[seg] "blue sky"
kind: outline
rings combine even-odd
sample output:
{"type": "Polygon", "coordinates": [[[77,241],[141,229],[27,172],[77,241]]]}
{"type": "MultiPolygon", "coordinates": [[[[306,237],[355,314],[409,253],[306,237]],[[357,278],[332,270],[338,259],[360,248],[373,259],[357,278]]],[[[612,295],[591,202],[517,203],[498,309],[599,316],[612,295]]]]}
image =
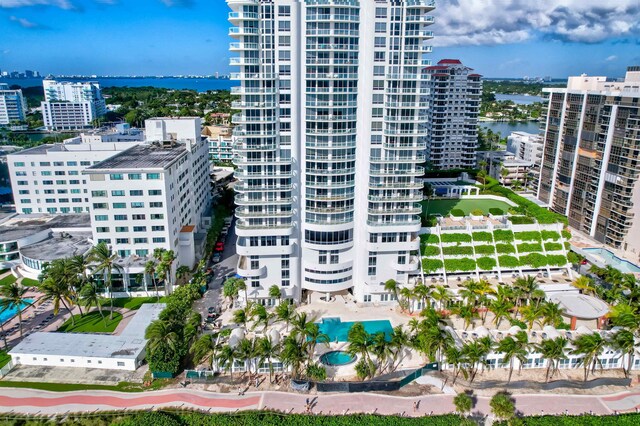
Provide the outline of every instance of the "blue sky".
{"type": "MultiPolygon", "coordinates": [[[[165,75],[229,73],[227,6],[223,0],[0,0],[0,70],[32,69],[55,74],[110,74],[165,75]]],[[[435,33],[433,61],[445,58],[458,58],[487,77],[549,76],[562,78],[582,73],[615,76],[622,76],[627,65],[640,65],[640,0],[440,0],[434,14],[437,23],[432,28],[435,33]]]]}

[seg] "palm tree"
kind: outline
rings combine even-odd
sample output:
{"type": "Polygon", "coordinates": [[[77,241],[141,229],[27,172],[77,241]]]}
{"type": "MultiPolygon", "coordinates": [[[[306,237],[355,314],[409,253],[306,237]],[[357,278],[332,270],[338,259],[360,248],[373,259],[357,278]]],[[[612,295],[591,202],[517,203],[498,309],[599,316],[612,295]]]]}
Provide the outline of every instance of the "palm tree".
{"type": "Polygon", "coordinates": [[[158,300],[160,299],[156,279],[156,263],[152,260],[150,260],[145,263],[145,267],[144,272],[147,276],[149,276],[155,291],[157,299],[158,300]]]}
{"type": "Polygon", "coordinates": [[[89,270],[89,266],[88,256],[80,255],[76,255],[69,258],[66,263],[73,273],[78,278],[72,280],[73,282],[72,289],[75,303],[79,306],[81,316],[83,311],[80,308],[80,292],[85,285],[89,280],[87,272],[89,270]]]}
{"type": "MultiPolygon", "coordinates": [[[[16,282],[12,283],[6,283],[0,286],[0,310],[13,310],[18,313],[20,337],[23,337],[22,318],[22,310],[24,309],[26,302],[22,299],[28,289],[24,287],[16,282]]],[[[6,345],[6,339],[5,341],[5,347],[6,345]]]]}
{"type": "Polygon", "coordinates": [[[455,396],[453,401],[457,411],[462,416],[468,413],[472,410],[473,406],[473,400],[469,394],[465,392],[461,392],[455,396]]]}
{"type": "Polygon", "coordinates": [[[296,315],[292,318],[291,322],[294,328],[292,332],[293,335],[303,340],[310,324],[314,322],[314,318],[309,318],[306,312],[301,312],[296,315]]]}
{"type": "Polygon", "coordinates": [[[273,284],[270,288],[269,286],[269,297],[277,300],[278,304],[279,304],[282,297],[282,295],[280,289],[277,285],[273,284]]]}
{"type": "Polygon", "coordinates": [[[613,325],[616,326],[628,328],[635,328],[640,321],[638,316],[634,307],[626,303],[619,303],[612,307],[608,315],[613,325]]]}
{"type": "Polygon", "coordinates": [[[505,391],[496,394],[491,398],[490,403],[491,410],[494,415],[498,418],[502,420],[508,420],[512,419],[515,415],[515,403],[513,399],[510,394],[505,391]]]}
{"type": "Polygon", "coordinates": [[[244,360],[246,368],[250,377],[252,373],[251,368],[252,360],[256,357],[257,353],[256,345],[255,340],[246,338],[241,340],[236,348],[237,354],[237,358],[244,360]]]}
{"type": "Polygon", "coordinates": [[[243,324],[246,329],[247,325],[248,319],[247,309],[239,309],[235,311],[234,310],[232,321],[237,324],[243,324]]]}
{"type": "Polygon", "coordinates": [[[522,297],[523,295],[524,300],[530,300],[532,295],[534,291],[539,289],[537,283],[536,276],[528,275],[524,277],[518,277],[514,282],[514,286],[521,291],[522,297]]]}
{"type": "Polygon", "coordinates": [[[438,309],[441,310],[443,309],[443,306],[453,299],[453,295],[451,291],[447,288],[441,285],[437,285],[432,292],[431,296],[434,300],[438,302],[438,309]]]}
{"type": "Polygon", "coordinates": [[[431,294],[431,289],[421,282],[417,284],[416,284],[414,288],[413,289],[413,293],[414,297],[418,298],[422,303],[422,307],[423,309],[427,307],[427,300],[430,298],[431,294]]]}
{"type": "Polygon", "coordinates": [[[165,265],[166,271],[166,279],[168,284],[165,288],[170,292],[172,292],[172,265],[177,258],[173,250],[165,250],[162,255],[161,263],[165,265]]]}
{"type": "Polygon", "coordinates": [[[534,304],[530,304],[519,308],[522,315],[522,319],[528,324],[528,328],[531,329],[535,321],[540,321],[543,314],[541,308],[534,305],[534,304]]]}
{"type": "Polygon", "coordinates": [[[371,337],[365,329],[363,324],[357,321],[351,328],[348,333],[347,340],[349,343],[348,353],[354,356],[358,355],[370,362],[369,353],[371,345],[371,337]]]}
{"type": "Polygon", "coordinates": [[[272,359],[278,356],[280,348],[279,345],[275,344],[270,337],[266,336],[257,341],[257,353],[259,354],[260,360],[259,364],[261,364],[266,360],[268,364],[269,370],[269,377],[270,383],[273,383],[272,377],[273,375],[273,366],[272,359]]]}
{"type": "Polygon", "coordinates": [[[543,316],[542,326],[546,325],[551,324],[556,327],[563,322],[563,315],[564,309],[554,302],[548,301],[541,306],[541,312],[543,316]]]}
{"type": "Polygon", "coordinates": [[[630,375],[633,364],[635,349],[636,349],[634,333],[627,329],[621,329],[612,336],[611,343],[612,347],[627,355],[628,359],[628,364],[626,368],[623,367],[627,379],[630,375]]]}
{"type": "Polygon", "coordinates": [[[594,284],[593,279],[587,276],[583,275],[573,281],[573,286],[579,289],[585,294],[589,294],[593,295],[596,291],[594,284]]]}
{"type": "Polygon", "coordinates": [[[391,359],[393,355],[391,344],[386,339],[385,332],[378,332],[372,335],[371,344],[371,351],[376,357],[379,372],[382,374],[388,364],[389,359],[391,359]]]}
{"type": "Polygon", "coordinates": [[[69,287],[66,281],[55,279],[55,277],[50,275],[42,283],[39,288],[39,289],[42,294],[38,301],[40,302],[47,301],[53,301],[53,311],[56,316],[59,312],[60,304],[64,306],[70,314],[72,325],[75,325],[75,321],[73,313],[71,309],[72,300],[71,300],[69,287]]]}
{"type": "Polygon", "coordinates": [[[607,343],[597,331],[591,334],[583,334],[578,336],[573,342],[574,348],[572,352],[574,354],[584,355],[580,362],[580,363],[584,368],[584,381],[588,380],[589,368],[593,372],[595,372],[596,365],[600,363],[599,358],[607,343]]]}
{"type": "Polygon", "coordinates": [[[402,287],[404,288],[400,289],[399,294],[402,298],[402,302],[400,303],[401,307],[401,309],[405,310],[409,309],[409,314],[413,314],[413,305],[412,300],[414,296],[414,294],[412,290],[407,287],[402,287]]]}
{"type": "Polygon", "coordinates": [[[467,304],[462,304],[454,309],[454,313],[464,320],[464,331],[471,325],[474,320],[479,317],[477,312],[471,305],[467,304]]]}
{"type": "Polygon", "coordinates": [[[395,280],[391,279],[389,279],[384,283],[384,287],[385,291],[392,293],[395,297],[397,301],[398,298],[398,284],[395,280]]]}
{"type": "Polygon", "coordinates": [[[263,305],[256,303],[251,310],[251,314],[254,318],[254,325],[253,329],[255,329],[258,325],[263,324],[264,326],[263,332],[266,332],[269,322],[272,317],[263,305]]]}
{"type": "Polygon", "coordinates": [[[406,346],[409,340],[409,336],[407,334],[403,329],[402,326],[397,326],[392,329],[391,338],[389,344],[391,351],[391,360],[390,371],[395,371],[396,367],[397,369],[396,363],[405,346],[406,346]]]}
{"type": "Polygon", "coordinates": [[[295,313],[295,308],[292,303],[291,303],[286,300],[284,302],[279,304],[275,309],[275,313],[278,320],[286,322],[286,332],[288,333],[290,324],[294,317],[295,313]]]}
{"type": "Polygon", "coordinates": [[[237,355],[236,349],[229,345],[224,345],[221,349],[216,358],[217,365],[230,372],[230,379],[233,384],[233,365],[237,355]]]}
{"type": "Polygon", "coordinates": [[[445,355],[447,363],[453,365],[454,370],[453,371],[454,376],[452,384],[454,386],[460,372],[462,371],[465,378],[467,377],[466,370],[461,369],[461,366],[468,362],[465,352],[453,345],[446,349],[445,355]]]}
{"type": "Polygon", "coordinates": [[[176,277],[178,280],[182,280],[184,283],[185,278],[188,276],[191,271],[189,267],[185,265],[180,265],[176,270],[176,277]]]}
{"type": "Polygon", "coordinates": [[[547,367],[545,380],[548,381],[555,373],[559,367],[559,362],[564,359],[567,359],[566,352],[568,341],[565,337],[558,337],[555,339],[545,339],[541,341],[539,345],[536,346],[536,350],[547,360],[547,367]]]}
{"type": "Polygon", "coordinates": [[[202,323],[202,318],[201,314],[197,312],[192,310],[188,316],[182,332],[183,338],[186,343],[188,348],[195,341],[202,323]]]}
{"type": "Polygon", "coordinates": [[[117,254],[112,252],[108,245],[104,242],[100,242],[90,250],[88,257],[90,262],[94,263],[93,273],[103,273],[104,284],[109,291],[110,305],[110,320],[113,320],[113,308],[112,285],[112,272],[115,271],[122,273],[123,268],[115,262],[118,258],[117,254]]]}
{"type": "Polygon", "coordinates": [[[230,308],[234,308],[234,301],[238,294],[237,281],[239,281],[235,278],[229,278],[223,283],[222,293],[225,298],[229,299],[230,303],[230,308]]]}
{"type": "Polygon", "coordinates": [[[93,304],[96,306],[98,310],[100,315],[105,323],[106,325],[106,319],[102,311],[101,304],[102,300],[102,296],[99,290],[95,284],[91,282],[87,282],[82,288],[80,292],[80,299],[89,310],[93,304]]]}
{"type": "Polygon", "coordinates": [[[325,333],[321,332],[318,324],[314,323],[310,323],[305,327],[305,332],[307,344],[308,362],[307,362],[308,366],[315,352],[316,345],[320,343],[329,344],[329,336],[325,333]]]}
{"type": "Polygon", "coordinates": [[[161,348],[171,351],[178,351],[181,341],[180,337],[172,328],[171,324],[167,321],[160,319],[152,321],[145,331],[145,339],[148,339],[147,347],[150,352],[153,352],[161,348]]]}
{"type": "Polygon", "coordinates": [[[523,331],[519,331],[514,338],[512,336],[508,336],[501,340],[496,347],[496,351],[503,354],[502,364],[509,362],[509,369],[508,384],[512,378],[514,359],[519,359],[521,367],[527,359],[528,351],[527,349],[529,345],[527,333],[523,331]]]}
{"type": "Polygon", "coordinates": [[[486,356],[488,355],[489,351],[483,343],[478,341],[475,341],[464,344],[461,350],[467,361],[470,365],[469,378],[471,384],[477,375],[479,364],[486,365],[486,356]]]}
{"type": "Polygon", "coordinates": [[[219,348],[217,344],[217,334],[204,334],[190,347],[190,353],[192,354],[194,363],[198,364],[204,361],[208,361],[209,366],[212,367],[215,359],[217,359],[219,348]]]}
{"type": "Polygon", "coordinates": [[[244,302],[246,307],[247,306],[249,305],[248,292],[246,283],[243,279],[239,278],[235,279],[235,287],[238,295],[240,291],[244,291],[245,297],[244,302]]]}
{"type": "Polygon", "coordinates": [[[291,368],[293,378],[299,378],[300,376],[301,367],[307,358],[306,342],[301,344],[294,336],[290,335],[284,339],[282,349],[280,354],[280,358],[284,365],[291,368]]]}
{"type": "Polygon", "coordinates": [[[503,319],[509,318],[511,313],[511,308],[513,310],[514,304],[508,300],[497,298],[491,302],[489,308],[492,312],[494,316],[493,321],[496,327],[498,329],[503,319]]]}

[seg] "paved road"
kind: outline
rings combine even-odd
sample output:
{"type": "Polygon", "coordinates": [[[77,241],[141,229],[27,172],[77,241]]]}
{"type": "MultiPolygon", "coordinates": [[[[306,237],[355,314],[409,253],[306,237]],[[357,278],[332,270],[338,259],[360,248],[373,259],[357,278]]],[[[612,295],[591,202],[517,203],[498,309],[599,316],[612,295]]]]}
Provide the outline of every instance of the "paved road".
{"type": "MultiPolygon", "coordinates": [[[[176,389],[139,393],[130,393],[103,391],[51,392],[27,389],[1,388],[0,393],[0,412],[9,412],[50,414],[98,410],[129,409],[142,409],[166,407],[188,407],[214,411],[273,409],[289,412],[304,412],[307,399],[313,403],[313,413],[334,414],[356,413],[401,414],[412,416],[436,415],[454,412],[453,395],[427,395],[419,397],[399,397],[368,393],[346,394],[323,394],[319,396],[277,392],[250,392],[242,396],[185,389],[176,389]],[[418,410],[414,413],[413,404],[418,401],[418,410]]],[[[578,395],[519,395],[515,397],[517,410],[525,415],[554,414],[612,414],[616,412],[634,411],[640,407],[640,392],[636,391],[604,396],[578,395]]],[[[479,416],[490,415],[489,397],[478,397],[473,413],[479,416]]]]}

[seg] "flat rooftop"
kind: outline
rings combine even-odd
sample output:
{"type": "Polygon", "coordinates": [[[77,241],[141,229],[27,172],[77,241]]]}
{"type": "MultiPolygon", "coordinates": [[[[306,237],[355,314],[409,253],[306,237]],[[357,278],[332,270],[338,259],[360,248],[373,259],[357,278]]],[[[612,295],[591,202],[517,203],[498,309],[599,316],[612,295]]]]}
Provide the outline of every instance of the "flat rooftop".
{"type": "Polygon", "coordinates": [[[30,236],[48,229],[61,229],[78,228],[86,230],[87,232],[91,230],[91,222],[89,213],[82,213],[78,214],[64,214],[58,215],[36,214],[19,214],[11,218],[0,225],[0,242],[12,242],[30,236]]]}
{"type": "Polygon", "coordinates": [[[166,304],[143,304],[119,336],[104,334],[74,333],[42,332],[34,333],[28,336],[11,350],[10,354],[14,356],[23,354],[28,355],[45,355],[67,357],[136,359],[145,348],[147,342],[144,338],[145,330],[151,322],[158,318],[166,304]]]}
{"type": "Polygon", "coordinates": [[[161,169],[166,169],[183,155],[187,153],[185,144],[176,143],[168,146],[161,146],[158,144],[142,144],[134,146],[86,169],[83,173],[100,172],[115,170],[161,169]]]}
{"type": "Polygon", "coordinates": [[[549,300],[560,305],[566,315],[582,319],[594,319],[601,318],[609,312],[609,306],[603,301],[597,298],[583,294],[561,293],[553,293],[547,296],[549,300]]]}
{"type": "Polygon", "coordinates": [[[80,232],[71,234],[66,232],[64,233],[56,233],[44,240],[38,243],[30,245],[20,249],[20,253],[28,258],[43,261],[50,261],[84,254],[91,249],[92,245],[89,240],[92,236],[92,232],[80,232]]]}

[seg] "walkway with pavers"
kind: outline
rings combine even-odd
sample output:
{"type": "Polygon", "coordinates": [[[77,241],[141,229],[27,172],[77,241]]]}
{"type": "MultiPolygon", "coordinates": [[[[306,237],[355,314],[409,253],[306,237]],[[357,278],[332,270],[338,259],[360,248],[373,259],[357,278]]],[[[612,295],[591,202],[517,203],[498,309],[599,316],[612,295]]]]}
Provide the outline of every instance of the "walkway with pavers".
{"type": "MultiPolygon", "coordinates": [[[[310,395],[278,392],[254,392],[243,395],[214,393],[205,391],[186,389],[172,389],[135,393],[90,390],[69,392],[53,392],[29,389],[0,388],[0,412],[6,412],[50,414],[121,409],[139,410],[155,408],[183,407],[215,412],[268,409],[286,412],[305,413],[307,401],[311,403],[313,413],[321,414],[373,413],[385,415],[400,414],[411,416],[438,415],[455,412],[452,395],[427,395],[416,397],[401,397],[369,393],[335,394],[310,395]],[[418,410],[414,412],[413,403],[418,401],[418,410]]],[[[588,413],[603,415],[621,412],[635,412],[640,406],[640,392],[634,391],[605,396],[585,395],[534,394],[514,396],[517,410],[524,415],[555,414],[565,414],[574,415],[588,413]]],[[[490,415],[489,397],[478,397],[473,415],[482,416],[490,415]]]]}

